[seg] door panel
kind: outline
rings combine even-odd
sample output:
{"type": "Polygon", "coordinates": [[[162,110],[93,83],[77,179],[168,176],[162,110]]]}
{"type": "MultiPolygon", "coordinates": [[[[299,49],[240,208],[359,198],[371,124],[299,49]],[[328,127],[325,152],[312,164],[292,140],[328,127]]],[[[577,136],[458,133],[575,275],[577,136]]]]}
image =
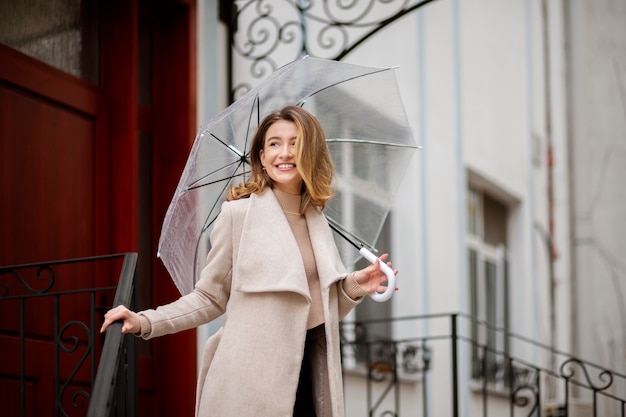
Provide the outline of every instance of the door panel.
{"type": "MultiPolygon", "coordinates": [[[[107,114],[95,87],[0,45],[0,148],[0,266],[91,256],[110,246],[109,234],[104,231],[109,221],[97,222],[97,216],[108,216],[109,182],[107,178],[109,154],[102,152],[107,114]]],[[[24,368],[26,415],[52,416],[55,392],[71,379],[64,391],[70,393],[90,387],[91,378],[87,367],[77,367],[87,349],[85,332],[70,334],[74,329],[62,333],[61,337],[77,337],[80,342],[73,348],[71,338],[59,358],[58,386],[54,386],[54,358],[57,353],[54,342],[58,328],[74,321],[90,323],[92,316],[90,297],[80,296],[42,297],[27,299],[21,306],[18,300],[0,300],[0,389],[4,411],[9,415],[21,415],[20,372],[24,368]],[[20,346],[20,329],[25,336],[20,346]]],[[[54,276],[46,270],[40,275],[32,273],[22,276],[35,291],[42,291],[53,281],[53,292],[90,288],[103,285],[115,285],[113,277],[89,264],[54,267],[54,276]]],[[[3,297],[31,293],[14,275],[3,275],[0,279],[3,297]]],[[[64,409],[72,413],[81,409],[68,404],[64,409]]],[[[62,402],[71,401],[71,396],[63,396],[62,402]]]]}
{"type": "Polygon", "coordinates": [[[0,170],[2,193],[0,240],[0,265],[92,255],[94,246],[94,156],[94,119],[71,109],[40,98],[32,94],[14,89],[4,84],[0,86],[0,110],[1,118],[0,153],[4,156],[0,170]]]}

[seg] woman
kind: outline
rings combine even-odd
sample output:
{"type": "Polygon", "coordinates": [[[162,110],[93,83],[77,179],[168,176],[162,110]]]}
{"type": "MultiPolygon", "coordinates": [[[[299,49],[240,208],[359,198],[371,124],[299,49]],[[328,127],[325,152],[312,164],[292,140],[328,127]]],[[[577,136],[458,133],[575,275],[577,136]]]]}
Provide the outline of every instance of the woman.
{"type": "Polygon", "coordinates": [[[255,133],[251,149],[251,179],[231,189],[211,234],[212,247],[207,257],[207,263],[193,292],[168,305],[136,313],[120,306],[107,312],[101,332],[115,321],[123,320],[122,332],[136,334],[147,339],[199,326],[227,312],[227,317],[221,329],[206,342],[198,382],[196,412],[198,416],[276,417],[301,416],[332,417],[344,416],[338,322],[368,293],[385,290],[381,285],[386,279],[376,263],[350,274],[345,272],[327,222],[321,210],[332,195],[331,186],[334,170],[321,126],[312,115],[300,107],[289,106],[266,117],[255,133]]]}

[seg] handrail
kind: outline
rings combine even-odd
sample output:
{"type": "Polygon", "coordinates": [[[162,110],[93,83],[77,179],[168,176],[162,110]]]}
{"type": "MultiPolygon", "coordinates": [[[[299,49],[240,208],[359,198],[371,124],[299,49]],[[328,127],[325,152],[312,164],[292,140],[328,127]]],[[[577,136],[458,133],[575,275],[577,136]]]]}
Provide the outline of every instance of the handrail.
{"type": "MultiPolygon", "coordinates": [[[[119,407],[117,415],[130,416],[137,415],[137,404],[136,400],[138,394],[136,365],[137,361],[134,339],[134,335],[123,335],[121,331],[122,324],[118,322],[111,325],[107,331],[104,345],[97,372],[87,413],[87,417],[107,417],[111,415],[112,409],[119,407]],[[115,393],[120,391],[120,387],[115,383],[120,381],[120,377],[125,377],[129,379],[121,382],[126,388],[124,396],[115,401],[115,393]],[[135,358],[129,362],[134,365],[134,369],[125,367],[125,355],[135,358]]],[[[118,286],[112,307],[120,305],[131,307],[133,292],[133,284],[137,258],[137,253],[130,253],[125,256],[118,286]]]]}

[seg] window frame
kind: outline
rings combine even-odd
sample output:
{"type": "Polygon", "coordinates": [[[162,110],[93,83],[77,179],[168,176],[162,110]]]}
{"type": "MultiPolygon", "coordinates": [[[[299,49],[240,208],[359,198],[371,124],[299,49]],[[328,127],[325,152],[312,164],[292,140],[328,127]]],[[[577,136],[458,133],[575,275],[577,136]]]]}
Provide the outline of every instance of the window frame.
{"type": "MultiPolygon", "coordinates": [[[[468,188],[468,228],[466,238],[466,253],[468,265],[469,301],[472,321],[470,331],[472,341],[471,354],[471,376],[473,380],[485,382],[495,389],[504,389],[508,384],[505,359],[510,352],[506,333],[498,330],[509,328],[509,320],[508,251],[505,244],[501,243],[494,245],[486,242],[484,238],[485,223],[483,207],[485,191],[470,184],[468,188]],[[495,300],[489,301],[490,288],[495,289],[495,300]],[[489,272],[489,265],[493,265],[494,273],[489,272]],[[485,351],[488,355],[485,359],[485,351]]],[[[504,202],[490,194],[490,198],[506,206],[504,202]]],[[[506,224],[511,220],[507,212],[506,224]]]]}

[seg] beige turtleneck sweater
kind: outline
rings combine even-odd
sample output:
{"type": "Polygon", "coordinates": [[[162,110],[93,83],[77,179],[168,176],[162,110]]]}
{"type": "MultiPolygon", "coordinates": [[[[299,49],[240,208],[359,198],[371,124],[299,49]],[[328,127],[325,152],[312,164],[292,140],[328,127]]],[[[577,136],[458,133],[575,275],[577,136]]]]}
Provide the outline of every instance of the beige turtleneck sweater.
{"type": "MultiPolygon", "coordinates": [[[[309,314],[307,328],[310,329],[319,325],[324,322],[320,283],[317,270],[313,249],[310,241],[308,229],[305,216],[299,213],[300,209],[301,196],[298,194],[290,194],[279,190],[273,189],[274,192],[284,212],[289,223],[300,250],[312,300],[311,308],[309,314]]],[[[361,297],[368,293],[359,285],[354,277],[351,273],[343,282],[343,288],[350,297],[354,299],[361,297]]]]}

